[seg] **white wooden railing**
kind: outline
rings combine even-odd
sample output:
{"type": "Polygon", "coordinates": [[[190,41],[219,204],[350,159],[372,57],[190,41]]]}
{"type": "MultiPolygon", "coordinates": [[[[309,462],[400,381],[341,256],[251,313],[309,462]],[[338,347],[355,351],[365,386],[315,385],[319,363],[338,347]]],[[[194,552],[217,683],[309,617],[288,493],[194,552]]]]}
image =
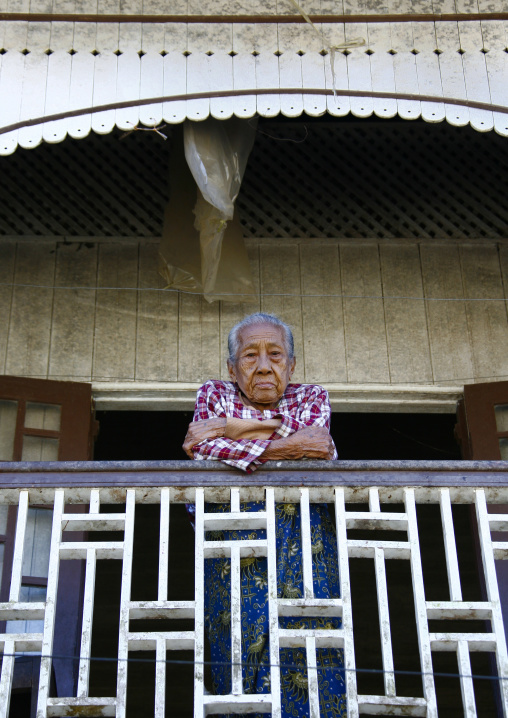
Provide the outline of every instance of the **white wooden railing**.
{"type": "Polygon", "coordinates": [[[442,651],[456,653],[464,716],[477,715],[470,657],[471,652],[487,652],[494,656],[499,685],[498,702],[499,715],[508,716],[508,659],[495,562],[508,556],[508,542],[493,540],[493,532],[508,531],[508,514],[494,513],[491,505],[508,503],[508,462],[381,463],[319,462],[271,464],[249,477],[214,463],[167,462],[159,463],[2,464],[0,470],[0,502],[18,506],[9,596],[0,606],[0,620],[8,621],[6,632],[0,635],[0,650],[3,654],[0,684],[0,717],[7,718],[16,654],[27,651],[41,653],[37,717],[72,715],[125,716],[130,653],[148,650],[156,654],[155,716],[166,715],[166,671],[172,671],[168,651],[186,649],[194,652],[194,718],[210,714],[262,712],[280,716],[279,647],[305,646],[310,717],[319,717],[319,700],[316,673],[316,647],[340,647],[344,649],[349,717],[366,714],[438,716],[432,653],[442,651]],[[242,692],[240,614],[240,558],[255,555],[268,557],[269,632],[272,693],[247,695],[242,692]],[[220,555],[231,558],[232,695],[210,695],[205,687],[204,561],[220,555]],[[116,696],[90,697],[89,685],[96,565],[101,558],[122,561],[116,696]],[[66,559],[86,560],[78,681],[74,695],[52,697],[50,689],[59,570],[66,559]],[[384,685],[383,695],[360,695],[357,688],[350,559],[370,559],[374,561],[384,685]],[[413,593],[407,597],[414,607],[421,672],[421,694],[411,697],[398,695],[392,637],[394,615],[390,616],[386,563],[393,559],[409,562],[413,593]],[[275,506],[277,502],[299,503],[302,519],[304,597],[291,599],[277,597],[275,534],[275,506]],[[318,501],[332,504],[336,523],[341,599],[316,599],[313,592],[309,505],[318,501]],[[168,601],[168,554],[179,549],[168,542],[172,505],[196,502],[195,562],[195,595],[192,601],[168,601]],[[158,600],[131,601],[132,560],[137,506],[148,502],[160,504],[158,600]],[[27,548],[26,528],[31,506],[47,505],[53,508],[45,602],[25,602],[19,599],[27,548]],[[442,588],[443,600],[426,600],[420,548],[418,504],[438,504],[448,581],[442,588]],[[484,601],[464,601],[452,510],[455,504],[471,504],[476,517],[480,574],[485,586],[484,601]],[[342,616],[342,627],[328,630],[290,630],[279,627],[279,616],[342,616]],[[193,618],[194,630],[135,632],[129,622],[143,618],[193,618]],[[215,529],[219,520],[222,528],[266,528],[266,540],[208,541],[204,532],[215,529]],[[454,619],[485,621],[485,631],[458,632],[452,628],[454,619]],[[240,511],[241,500],[265,500],[266,511],[254,513],[240,511]],[[205,513],[205,502],[230,502],[230,514],[205,513]],[[123,531],[123,540],[94,542],[96,531],[123,531]],[[378,539],[378,530],[404,532],[405,540],[378,539]],[[67,531],[86,531],[86,541],[65,541],[67,531]],[[351,530],[377,531],[373,539],[350,538],[351,530]],[[434,632],[428,624],[436,619],[448,624],[442,632],[434,632]],[[107,504],[122,504],[122,513],[103,512],[107,504]],[[69,505],[86,505],[85,513],[70,513],[69,505]]]}

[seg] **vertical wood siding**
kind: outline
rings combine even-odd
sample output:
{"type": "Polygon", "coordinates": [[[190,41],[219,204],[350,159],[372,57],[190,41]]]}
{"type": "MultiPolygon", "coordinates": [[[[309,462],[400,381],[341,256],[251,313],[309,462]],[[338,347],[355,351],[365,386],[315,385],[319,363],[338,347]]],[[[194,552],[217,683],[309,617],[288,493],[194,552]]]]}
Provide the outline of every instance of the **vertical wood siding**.
{"type": "Polygon", "coordinates": [[[0,373],[77,381],[198,382],[211,377],[226,377],[227,333],[233,324],[247,314],[259,310],[276,313],[293,326],[297,356],[296,381],[349,384],[452,385],[508,378],[508,245],[501,242],[450,242],[319,240],[247,240],[254,279],[262,294],[255,303],[208,303],[199,296],[146,290],[165,287],[157,272],[157,245],[155,241],[59,241],[53,239],[0,240],[0,373]]]}

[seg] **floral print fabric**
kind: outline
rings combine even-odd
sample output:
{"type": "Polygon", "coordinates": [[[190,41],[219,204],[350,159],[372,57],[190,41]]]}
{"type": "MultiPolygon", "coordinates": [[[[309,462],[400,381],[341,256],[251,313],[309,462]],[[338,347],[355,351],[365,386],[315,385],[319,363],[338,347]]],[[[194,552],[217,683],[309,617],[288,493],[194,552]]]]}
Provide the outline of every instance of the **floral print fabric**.
{"type": "MultiPolygon", "coordinates": [[[[251,557],[241,559],[242,637],[243,688],[245,693],[266,693],[270,691],[270,681],[268,625],[267,558],[251,557]]],[[[205,559],[205,620],[211,648],[213,694],[228,694],[231,690],[231,591],[230,559],[205,559]]],[[[303,598],[303,588],[300,508],[294,504],[276,504],[277,596],[288,598],[303,598]]],[[[311,530],[314,594],[316,598],[338,598],[340,593],[335,532],[326,505],[311,505],[311,530]]],[[[304,648],[280,649],[282,718],[303,718],[309,715],[307,668],[304,648]]],[[[320,718],[337,718],[347,715],[342,649],[317,649],[320,718]]],[[[301,618],[279,617],[281,628],[341,628],[340,618],[301,618]]],[[[246,531],[231,530],[207,533],[208,540],[265,539],[265,530],[246,531]]],[[[241,505],[241,511],[264,511],[264,502],[250,502],[241,505]]],[[[229,504],[207,504],[206,512],[228,512],[229,504]]]]}

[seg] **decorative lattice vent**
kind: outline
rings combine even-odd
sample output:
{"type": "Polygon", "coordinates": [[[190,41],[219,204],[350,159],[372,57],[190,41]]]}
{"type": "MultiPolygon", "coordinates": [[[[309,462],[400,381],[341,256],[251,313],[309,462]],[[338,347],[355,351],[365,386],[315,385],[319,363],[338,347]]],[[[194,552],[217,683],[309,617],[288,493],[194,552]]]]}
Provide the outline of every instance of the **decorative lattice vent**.
{"type": "Polygon", "coordinates": [[[169,144],[152,133],[134,132],[122,139],[122,133],[116,132],[105,136],[91,134],[87,139],[77,141],[69,139],[57,145],[42,144],[34,150],[17,150],[13,155],[0,159],[0,169],[3,179],[0,183],[0,233],[6,235],[128,236],[152,236],[161,234],[163,212],[168,192],[168,168],[169,144]]]}
{"type": "Polygon", "coordinates": [[[267,132],[287,140],[278,142],[260,133],[250,159],[239,202],[246,235],[258,237],[338,237],[342,238],[389,237],[486,237],[508,237],[508,141],[492,133],[484,136],[468,127],[455,128],[445,124],[431,125],[418,121],[360,121],[350,122],[329,122],[316,126],[311,123],[267,128],[267,132]]]}
{"type": "MultiPolygon", "coordinates": [[[[390,237],[443,238],[480,237],[508,237],[508,141],[492,133],[480,134],[471,129],[398,120],[348,120],[305,120],[261,123],[238,203],[246,237],[390,237]]],[[[158,236],[161,232],[164,206],[168,195],[167,169],[171,143],[151,132],[135,132],[122,139],[120,131],[106,136],[93,135],[82,141],[67,140],[55,146],[43,144],[34,151],[21,150],[0,160],[0,235],[128,236],[158,236]]]]}

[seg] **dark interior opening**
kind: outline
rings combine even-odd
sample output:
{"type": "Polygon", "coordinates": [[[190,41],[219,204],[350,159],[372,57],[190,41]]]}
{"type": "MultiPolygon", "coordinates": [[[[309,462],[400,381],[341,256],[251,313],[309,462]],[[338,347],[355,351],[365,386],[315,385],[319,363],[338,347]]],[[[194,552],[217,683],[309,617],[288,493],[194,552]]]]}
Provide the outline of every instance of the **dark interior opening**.
{"type": "MultiPolygon", "coordinates": [[[[331,431],[340,460],[460,460],[460,449],[454,438],[454,427],[457,419],[454,414],[392,413],[333,413],[331,431]]],[[[192,412],[126,411],[97,412],[100,428],[94,454],[95,460],[182,460],[187,458],[181,448],[188,424],[192,419],[192,412]]]]}

